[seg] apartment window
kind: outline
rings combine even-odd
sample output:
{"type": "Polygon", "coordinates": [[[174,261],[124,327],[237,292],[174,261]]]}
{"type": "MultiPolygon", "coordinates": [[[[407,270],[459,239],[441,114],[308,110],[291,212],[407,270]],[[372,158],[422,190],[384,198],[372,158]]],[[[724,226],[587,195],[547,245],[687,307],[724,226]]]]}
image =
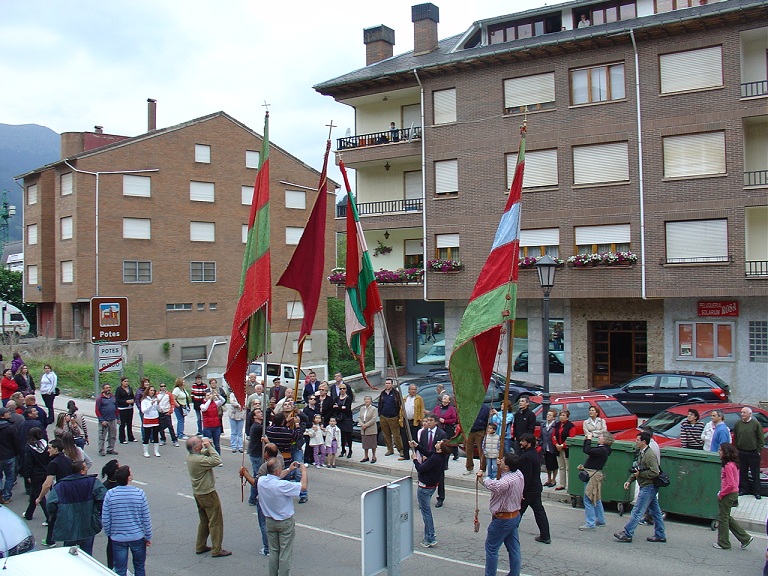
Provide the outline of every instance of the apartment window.
{"type": "MultiPolygon", "coordinates": [[[[415,128],[421,128],[421,108],[420,104],[413,104],[411,105],[406,105],[401,108],[403,124],[403,129],[409,129],[413,126],[415,128]]],[[[412,138],[417,136],[411,132],[410,137],[412,138]]]]}
{"type": "Polygon", "coordinates": [[[123,218],[123,239],[151,239],[151,219],[127,218],[123,218]]]}
{"type": "Polygon", "coordinates": [[[555,108],[555,94],[554,73],[547,73],[504,80],[504,104],[506,113],[523,113],[528,109],[529,111],[555,108]]]}
{"type": "Polygon", "coordinates": [[[209,145],[195,144],[195,162],[200,163],[211,163],[211,148],[209,145]]]}
{"type": "Polygon", "coordinates": [[[27,205],[33,205],[37,204],[38,200],[38,185],[34,184],[27,187],[27,205]]]}
{"type": "Polygon", "coordinates": [[[38,265],[27,265],[27,281],[28,285],[38,285],[38,265]]]}
{"type": "Polygon", "coordinates": [[[661,13],[689,7],[696,6],[702,3],[701,0],[655,0],[655,13],[661,13]]]}
{"type": "Polygon", "coordinates": [[[73,173],[67,173],[60,176],[60,190],[61,196],[71,195],[73,192],[73,173]]]}
{"type": "MultiPolygon", "coordinates": [[[[526,152],[525,157],[525,168],[523,178],[523,188],[531,188],[558,185],[557,156],[557,149],[546,150],[526,152]]],[[[517,164],[518,154],[509,154],[507,157],[507,191],[511,187],[517,164]]]]}
{"type": "Polygon", "coordinates": [[[60,219],[60,236],[61,240],[67,240],[73,238],[73,216],[68,216],[60,219]]]}
{"type": "Polygon", "coordinates": [[[423,197],[423,189],[422,172],[420,171],[410,171],[404,172],[404,188],[405,208],[406,210],[417,209],[420,207],[420,203],[410,202],[408,201],[420,201],[423,197]]]}
{"type": "Polygon", "coordinates": [[[547,22],[543,19],[525,19],[523,20],[508,21],[488,27],[488,44],[496,44],[542,35],[546,32],[552,32],[561,30],[558,22],[556,30],[548,29],[547,22]]]}
{"type": "Polygon", "coordinates": [[[624,63],[596,66],[571,71],[571,104],[576,105],[616,100],[625,98],[624,69],[624,63]]]}
{"type": "Polygon", "coordinates": [[[248,235],[248,225],[246,224],[242,224],[241,232],[242,236],[242,243],[245,244],[247,243],[248,235]]]}
{"type": "Polygon", "coordinates": [[[453,160],[437,161],[434,163],[435,175],[435,190],[436,194],[458,194],[458,160],[454,159],[453,160]]]}
{"type": "Polygon", "coordinates": [[[438,234],[436,237],[436,258],[439,259],[453,260],[457,261],[460,259],[459,252],[460,243],[459,234],[438,234]]]}
{"type": "Polygon", "coordinates": [[[618,142],[616,143],[602,144],[573,147],[573,156],[574,185],[614,182],[624,182],[629,180],[628,153],[628,142],[618,142]]]}
{"type": "Polygon", "coordinates": [[[723,86],[722,51],[721,45],[708,48],[660,55],[659,60],[661,92],[663,94],[718,87],[723,86]]]}
{"type": "Polygon", "coordinates": [[[306,192],[303,191],[287,190],[285,192],[285,204],[286,208],[299,209],[306,209],[306,192]]]}
{"type": "Polygon", "coordinates": [[[212,182],[202,182],[190,181],[190,201],[207,202],[214,202],[215,198],[215,184],[212,182]]]}
{"type": "MultiPolygon", "coordinates": [[[[591,12],[591,24],[593,25],[609,23],[636,17],[636,9],[634,1],[629,3],[625,0],[617,2],[611,2],[592,7],[591,12]]],[[[578,8],[573,11],[578,13],[578,8]]]]}
{"type": "Polygon", "coordinates": [[[424,263],[423,254],[423,243],[421,239],[408,239],[404,241],[404,251],[405,255],[404,260],[404,268],[412,268],[423,267],[424,263]]]}
{"type": "Polygon", "coordinates": [[[452,88],[433,92],[434,124],[443,124],[456,122],[457,118],[456,113],[456,89],[452,88]]]}
{"type": "Polygon", "coordinates": [[[73,261],[69,261],[62,261],[60,266],[61,272],[61,283],[73,283],[73,261]]]}
{"type": "Polygon", "coordinates": [[[285,241],[287,245],[298,245],[304,231],[304,227],[289,227],[291,226],[285,228],[285,241]]]}
{"type": "Polygon", "coordinates": [[[630,224],[618,224],[616,225],[590,226],[575,227],[575,241],[578,254],[598,254],[606,252],[622,252],[629,251],[630,247],[630,224]]]}
{"type": "Polygon", "coordinates": [[[209,311],[216,311],[218,306],[216,302],[213,302],[209,303],[209,311]]]}
{"type": "Polygon", "coordinates": [[[132,260],[128,261],[123,261],[123,283],[152,283],[152,265],[151,261],[143,261],[132,260]]]}
{"type": "Polygon", "coordinates": [[[190,241],[195,242],[215,242],[215,223],[211,222],[190,222],[190,241]]]}
{"type": "Polygon", "coordinates": [[[749,361],[764,363],[768,362],[768,321],[749,321],[749,361]]]}
{"type": "Polygon", "coordinates": [[[538,257],[546,255],[556,258],[559,256],[559,228],[550,228],[544,229],[520,230],[520,257],[538,257]]]}
{"type": "MultiPolygon", "coordinates": [[[[306,353],[312,352],[312,338],[305,338],[303,346],[303,352],[306,353]]],[[[294,339],[292,342],[292,352],[297,355],[298,352],[298,339],[294,339]]]]}
{"type": "MultiPolygon", "coordinates": [[[[166,305],[166,312],[175,311],[192,311],[192,303],[171,303],[166,305]]],[[[182,360],[184,360],[184,349],[182,346],[182,360]]],[[[204,359],[205,357],[201,358],[195,358],[198,359],[204,359]]]]}
{"type": "Polygon", "coordinates": [[[663,137],[664,178],[681,178],[726,173],[725,146],[725,132],[714,132],[663,137]]]}
{"type": "Polygon", "coordinates": [[[151,177],[125,174],[123,177],[123,196],[146,197],[151,197],[151,177]]]}
{"type": "Polygon", "coordinates": [[[204,311],[205,309],[205,303],[197,303],[196,307],[197,309],[197,311],[204,311]]]}
{"type": "Polygon", "coordinates": [[[677,360],[733,360],[735,330],[733,322],[676,322],[677,346],[677,360]]]}
{"type": "Polygon", "coordinates": [[[216,261],[190,261],[190,282],[216,282],[216,261]]]}
{"type": "Polygon", "coordinates": [[[27,226],[27,245],[36,245],[38,242],[38,224],[31,224],[27,226]]]}
{"type": "MultiPolygon", "coordinates": [[[[199,345],[197,346],[183,346],[180,348],[181,362],[190,362],[202,360],[207,360],[207,346],[203,345],[199,345]]],[[[189,309],[191,310],[191,305],[189,309]]]]}
{"type": "Polygon", "coordinates": [[[245,155],[245,160],[246,168],[250,168],[257,169],[259,168],[260,156],[260,152],[254,151],[246,150],[245,155]]]}
{"type": "Polygon", "coordinates": [[[718,219],[716,220],[702,220],[666,222],[666,241],[667,263],[693,263],[724,262],[728,261],[727,219],[718,219]]]}
{"type": "Polygon", "coordinates": [[[241,204],[244,205],[251,206],[253,200],[254,186],[250,185],[248,186],[241,186],[241,204]]]}
{"type": "Polygon", "coordinates": [[[296,319],[304,319],[304,309],[302,301],[293,301],[291,302],[287,302],[287,319],[291,320],[296,319]]]}

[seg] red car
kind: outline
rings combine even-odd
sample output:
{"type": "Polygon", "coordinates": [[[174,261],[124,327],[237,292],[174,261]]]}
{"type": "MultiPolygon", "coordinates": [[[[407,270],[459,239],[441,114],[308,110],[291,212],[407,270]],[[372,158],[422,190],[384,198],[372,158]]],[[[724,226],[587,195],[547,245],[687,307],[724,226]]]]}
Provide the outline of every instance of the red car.
{"type": "MultiPolygon", "coordinates": [[[[668,446],[675,447],[680,447],[681,424],[686,420],[689,408],[696,409],[700,415],[700,420],[704,422],[708,421],[712,411],[717,409],[723,411],[725,423],[732,431],[735,424],[740,418],[740,411],[744,404],[724,403],[701,403],[699,404],[682,404],[671,407],[655,415],[647,420],[644,425],[650,426],[654,434],[654,438],[660,447],[668,446]]],[[[761,450],[761,490],[763,494],[768,494],[768,445],[761,450]]],[[[762,426],[764,433],[768,433],[768,411],[758,407],[750,405],[753,415],[762,426]]],[[[634,442],[640,429],[636,428],[614,435],[615,439],[634,442]]]]}
{"type": "MultiPolygon", "coordinates": [[[[555,409],[558,413],[563,409],[569,410],[570,414],[569,420],[575,425],[575,435],[583,434],[583,423],[589,416],[589,409],[592,405],[598,408],[600,415],[605,421],[610,432],[621,431],[636,427],[638,422],[637,416],[631,412],[622,404],[612,396],[603,394],[589,393],[580,394],[571,392],[566,394],[553,394],[550,399],[550,408],[555,409]]],[[[542,396],[530,396],[531,408],[536,416],[539,426],[544,418],[542,414],[542,396]]],[[[536,427],[536,435],[540,435],[540,426],[536,427]]]]}

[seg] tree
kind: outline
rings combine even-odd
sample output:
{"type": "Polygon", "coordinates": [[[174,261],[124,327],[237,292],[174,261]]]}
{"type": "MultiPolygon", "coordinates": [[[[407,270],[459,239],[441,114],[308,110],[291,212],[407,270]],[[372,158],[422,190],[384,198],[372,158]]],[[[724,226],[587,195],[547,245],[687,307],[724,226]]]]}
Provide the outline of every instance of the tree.
{"type": "Polygon", "coordinates": [[[0,299],[1,299],[19,308],[25,315],[30,323],[32,331],[36,325],[36,306],[29,304],[25,304],[23,300],[23,276],[21,272],[10,271],[4,268],[0,268],[0,299]]]}
{"type": "MultiPolygon", "coordinates": [[[[328,352],[329,374],[340,372],[344,375],[359,373],[359,364],[352,354],[346,340],[345,307],[344,301],[336,298],[328,298],[328,352]]],[[[367,342],[365,357],[366,370],[374,370],[374,337],[367,342]]]]}

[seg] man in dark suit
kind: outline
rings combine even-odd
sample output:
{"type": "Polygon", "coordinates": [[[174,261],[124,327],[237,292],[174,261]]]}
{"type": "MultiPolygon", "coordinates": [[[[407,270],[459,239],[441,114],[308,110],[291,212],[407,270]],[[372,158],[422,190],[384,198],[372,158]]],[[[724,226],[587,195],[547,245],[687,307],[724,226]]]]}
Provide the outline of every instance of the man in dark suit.
{"type": "Polygon", "coordinates": [[[524,479],[523,499],[520,511],[521,517],[529,506],[532,510],[540,533],[535,539],[539,543],[551,544],[550,529],[547,516],[542,502],[541,463],[535,444],[536,443],[534,434],[527,432],[520,436],[519,442],[521,450],[519,461],[519,469],[523,475],[524,479]]]}
{"type": "MultiPolygon", "coordinates": [[[[340,372],[336,372],[334,376],[334,381],[330,387],[329,393],[335,404],[340,392],[340,388],[342,384],[344,384],[343,376],[340,372]]],[[[352,400],[354,403],[354,392],[351,385],[347,385],[347,394],[352,400]]]]}
{"type": "Polygon", "coordinates": [[[279,377],[273,378],[273,387],[270,393],[270,398],[275,398],[276,402],[282,400],[285,395],[286,387],[281,385],[281,381],[279,377]]]}
{"type": "Polygon", "coordinates": [[[302,396],[305,404],[308,404],[308,398],[315,395],[319,390],[320,383],[321,382],[317,381],[316,374],[313,370],[308,373],[309,380],[305,383],[302,396]]]}
{"type": "MultiPolygon", "coordinates": [[[[437,426],[438,418],[433,412],[426,416],[427,428],[420,430],[418,441],[414,440],[410,441],[410,446],[417,451],[425,459],[429,457],[435,450],[434,448],[436,443],[441,440],[447,440],[447,435],[444,430],[437,426]]],[[[443,474],[438,485],[436,507],[442,507],[445,499],[445,483],[443,474]]],[[[445,459],[444,470],[448,468],[448,458],[446,455],[445,459]]]]}

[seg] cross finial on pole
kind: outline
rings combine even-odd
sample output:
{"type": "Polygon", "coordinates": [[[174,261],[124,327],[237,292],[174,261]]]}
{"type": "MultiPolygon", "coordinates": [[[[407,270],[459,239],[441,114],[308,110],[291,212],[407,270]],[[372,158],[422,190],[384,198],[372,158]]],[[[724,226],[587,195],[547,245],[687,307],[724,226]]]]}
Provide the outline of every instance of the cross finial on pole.
{"type": "Polygon", "coordinates": [[[262,105],[264,108],[265,106],[266,114],[267,115],[269,115],[269,106],[271,106],[271,104],[268,104],[265,99],[264,102],[262,105]]]}
{"type": "Polygon", "coordinates": [[[337,126],[335,124],[334,126],[332,119],[329,124],[325,125],[329,127],[329,134],[328,138],[330,141],[331,137],[332,129],[337,126]]]}

